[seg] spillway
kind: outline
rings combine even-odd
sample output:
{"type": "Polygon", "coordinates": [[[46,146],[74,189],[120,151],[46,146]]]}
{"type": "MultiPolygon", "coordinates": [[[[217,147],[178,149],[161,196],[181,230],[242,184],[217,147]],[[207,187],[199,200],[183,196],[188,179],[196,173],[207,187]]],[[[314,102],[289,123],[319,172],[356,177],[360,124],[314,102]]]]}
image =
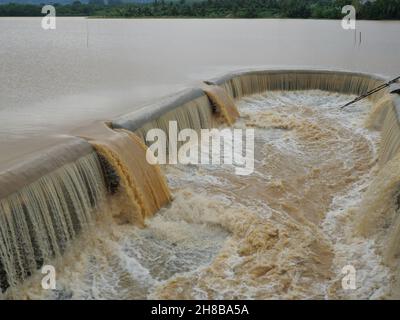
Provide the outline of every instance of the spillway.
{"type": "Polygon", "coordinates": [[[66,137],[4,170],[0,176],[0,283],[4,297],[65,299],[72,298],[165,298],[169,299],[272,298],[390,298],[399,295],[397,279],[399,245],[398,192],[400,185],[399,164],[399,96],[389,88],[341,112],[339,106],[385,82],[385,78],[367,74],[333,71],[289,70],[245,70],[206,81],[201,88],[188,89],[108,122],[93,124],[74,133],[75,137],[66,137]],[[162,166],[148,164],[145,153],[150,144],[146,137],[150,129],[161,129],[168,134],[170,121],[176,121],[179,130],[192,129],[196,131],[213,128],[255,129],[255,172],[247,177],[236,176],[230,166],[169,164],[162,166]],[[40,289],[40,267],[45,264],[54,264],[59,272],[56,292],[40,289]],[[358,271],[361,288],[350,292],[341,289],[341,268],[351,263],[358,271]]]}
{"type": "Polygon", "coordinates": [[[90,225],[98,207],[105,198],[105,187],[99,159],[88,143],[81,139],[65,139],[64,143],[57,145],[33,155],[26,161],[1,174],[0,227],[0,266],[1,286],[3,290],[9,287],[13,289],[28,276],[37,271],[44,263],[52,258],[61,256],[76,234],[90,225]]]}

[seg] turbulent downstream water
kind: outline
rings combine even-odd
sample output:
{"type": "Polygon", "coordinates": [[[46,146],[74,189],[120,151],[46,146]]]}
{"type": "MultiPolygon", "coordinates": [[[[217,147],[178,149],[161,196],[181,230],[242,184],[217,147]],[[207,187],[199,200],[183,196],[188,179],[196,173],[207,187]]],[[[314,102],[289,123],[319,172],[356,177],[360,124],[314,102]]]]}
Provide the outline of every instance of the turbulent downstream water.
{"type": "Polygon", "coordinates": [[[55,264],[57,271],[57,290],[44,292],[40,286],[40,275],[34,276],[8,295],[23,298],[98,299],[165,298],[169,299],[304,298],[385,298],[392,294],[394,273],[383,262],[376,237],[363,238],[359,231],[362,199],[377,171],[377,159],[380,133],[367,129],[365,124],[372,105],[368,100],[342,111],[338,107],[352,98],[346,95],[316,91],[273,92],[245,97],[238,102],[240,118],[235,124],[235,128],[255,128],[255,173],[249,176],[236,176],[231,165],[169,165],[162,167],[171,189],[174,201],[151,218],[145,220],[145,228],[136,227],[124,220],[111,218],[118,200],[111,201],[99,212],[92,228],[78,239],[55,264]],[[349,292],[342,289],[342,267],[352,264],[357,272],[357,289],[349,292]]]}

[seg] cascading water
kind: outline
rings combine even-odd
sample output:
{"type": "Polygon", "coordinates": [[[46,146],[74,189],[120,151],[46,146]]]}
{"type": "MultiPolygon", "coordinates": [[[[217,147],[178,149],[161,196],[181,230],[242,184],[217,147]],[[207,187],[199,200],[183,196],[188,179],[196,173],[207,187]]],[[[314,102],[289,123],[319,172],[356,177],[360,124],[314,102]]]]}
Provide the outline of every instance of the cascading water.
{"type": "Polygon", "coordinates": [[[381,130],[383,126],[387,113],[389,108],[393,107],[393,100],[391,96],[389,95],[385,95],[379,99],[373,106],[365,122],[365,126],[370,129],[379,130],[381,130]]]}
{"type": "MultiPolygon", "coordinates": [[[[269,91],[283,91],[306,90],[322,90],[332,92],[338,92],[346,94],[354,94],[359,95],[367,92],[385,82],[383,79],[375,78],[369,75],[340,72],[324,71],[317,72],[309,71],[273,71],[247,72],[228,75],[211,81],[207,81],[208,84],[214,84],[222,86],[233,98],[238,99],[244,96],[269,91]]],[[[373,99],[378,99],[388,91],[384,90],[372,96],[373,99]]]]}
{"type": "MultiPolygon", "coordinates": [[[[396,100],[386,90],[374,95],[372,100],[359,102],[344,112],[338,109],[344,103],[384,82],[378,77],[340,72],[284,71],[266,71],[235,74],[210,81],[200,89],[187,90],[169,99],[119,118],[108,125],[98,124],[86,128],[75,134],[86,139],[93,146],[81,141],[48,168],[42,165],[38,170],[22,170],[29,183],[17,180],[10,191],[0,182],[0,278],[2,288],[11,287],[10,296],[28,298],[209,298],[383,298],[397,296],[396,273],[398,266],[400,221],[398,217],[400,177],[398,168],[400,132],[396,100]],[[181,165],[153,166],[146,162],[146,136],[150,129],[161,129],[168,135],[170,121],[176,121],[179,130],[190,128],[197,131],[229,124],[235,128],[255,128],[255,173],[249,176],[236,176],[228,165],[181,165]],[[34,279],[20,283],[45,263],[64,253],[65,260],[56,262],[59,273],[56,292],[43,292],[34,279]],[[351,293],[341,288],[341,268],[349,264],[356,266],[360,287],[351,293]],[[79,242],[79,250],[69,243],[79,242]],[[94,223],[97,228],[85,228],[94,223]]],[[[4,174],[0,181],[9,182],[15,180],[15,174],[4,174]]]]}
{"type": "Polygon", "coordinates": [[[204,90],[211,102],[216,108],[218,113],[224,120],[224,122],[230,125],[233,125],[240,115],[237,109],[233,100],[227,93],[225,90],[218,86],[206,86],[204,90]]]}
{"type": "Polygon", "coordinates": [[[400,125],[396,106],[393,104],[387,107],[381,134],[382,135],[379,160],[381,167],[391,159],[399,152],[400,148],[400,125]]]}
{"type": "Polygon", "coordinates": [[[115,131],[110,129],[104,125],[101,124],[90,129],[86,129],[84,134],[85,138],[89,140],[99,154],[107,160],[109,164],[113,167],[120,179],[120,183],[123,190],[124,201],[120,200],[126,204],[126,209],[121,202],[120,218],[138,224],[143,225],[145,219],[150,217],[171,200],[171,196],[167,184],[158,167],[149,164],[146,159],[146,152],[147,148],[139,137],[130,132],[122,130],[115,131]]]}
{"type": "Polygon", "coordinates": [[[123,128],[134,132],[147,144],[146,135],[149,130],[156,128],[161,130],[166,133],[167,139],[169,136],[169,125],[171,121],[176,121],[178,131],[189,128],[198,131],[204,128],[213,128],[216,124],[216,119],[214,118],[212,109],[209,101],[207,97],[203,92],[199,97],[195,96],[189,101],[185,101],[181,104],[177,100],[175,108],[164,113],[155,118],[151,118],[137,126],[129,121],[130,117],[135,118],[135,114],[125,116],[128,120],[121,119],[112,123],[113,128],[123,128]]]}
{"type": "Polygon", "coordinates": [[[27,277],[35,272],[45,263],[56,257],[60,257],[77,233],[90,225],[100,203],[105,200],[105,189],[99,161],[96,154],[93,152],[71,163],[67,164],[44,176],[7,197],[0,200],[0,266],[1,288],[5,289],[10,286],[12,290],[27,277]]]}

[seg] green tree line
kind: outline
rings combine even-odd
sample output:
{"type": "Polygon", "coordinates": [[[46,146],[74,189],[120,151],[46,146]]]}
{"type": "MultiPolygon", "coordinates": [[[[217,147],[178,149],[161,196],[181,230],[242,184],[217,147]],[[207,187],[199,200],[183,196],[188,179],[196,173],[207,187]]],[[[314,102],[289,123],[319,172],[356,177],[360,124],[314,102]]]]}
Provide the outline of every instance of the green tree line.
{"type": "MultiPolygon", "coordinates": [[[[123,3],[119,0],[109,0],[106,6],[102,0],[90,0],[88,4],[83,4],[78,1],[65,5],[55,4],[57,16],[86,16],[135,18],[158,17],[215,18],[306,18],[329,19],[339,19],[343,17],[341,9],[344,5],[352,4],[357,8],[357,19],[400,19],[400,0],[377,0],[373,1],[347,0],[237,0],[173,1],[157,0],[152,3],[134,4],[123,3]]],[[[18,4],[11,3],[0,5],[0,16],[42,16],[41,11],[42,5],[18,4]]]]}

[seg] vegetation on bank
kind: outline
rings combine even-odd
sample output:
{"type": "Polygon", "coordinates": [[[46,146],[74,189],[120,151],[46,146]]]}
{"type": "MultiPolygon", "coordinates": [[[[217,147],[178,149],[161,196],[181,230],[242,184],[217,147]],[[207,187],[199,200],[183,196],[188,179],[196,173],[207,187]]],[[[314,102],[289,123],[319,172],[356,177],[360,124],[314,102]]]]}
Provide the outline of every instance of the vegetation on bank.
{"type": "MultiPolygon", "coordinates": [[[[90,0],[87,4],[76,1],[68,5],[54,4],[58,16],[88,16],[118,18],[174,17],[179,18],[280,18],[305,18],[328,19],[339,19],[343,17],[341,10],[346,4],[352,4],[357,8],[357,19],[400,19],[400,0],[378,0],[372,1],[350,0],[216,0],[194,1],[182,0],[178,1],[156,0],[152,3],[122,3],[122,0],[109,0],[106,6],[103,0],[90,0]]],[[[22,4],[9,3],[0,6],[0,16],[43,16],[41,9],[43,5],[22,4]]]]}

